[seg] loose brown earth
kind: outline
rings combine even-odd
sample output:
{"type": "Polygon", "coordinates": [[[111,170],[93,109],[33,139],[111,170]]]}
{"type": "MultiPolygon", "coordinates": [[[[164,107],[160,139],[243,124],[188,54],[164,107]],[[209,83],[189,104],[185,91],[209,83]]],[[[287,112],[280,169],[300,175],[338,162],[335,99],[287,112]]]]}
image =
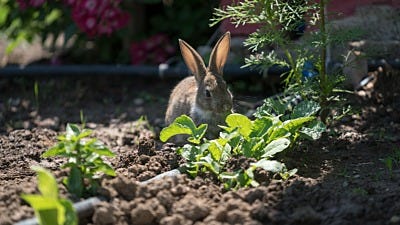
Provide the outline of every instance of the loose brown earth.
{"type": "MultiPolygon", "coordinates": [[[[400,152],[400,100],[399,96],[400,74],[396,73],[379,75],[374,90],[360,92],[352,98],[353,107],[359,112],[333,125],[321,139],[314,143],[305,142],[282,158],[289,168],[298,168],[298,174],[286,181],[267,179],[258,188],[244,188],[237,191],[225,191],[220,184],[203,178],[190,179],[184,175],[169,177],[143,184],[139,182],[178,167],[181,159],[174,153],[174,145],[159,143],[157,135],[162,125],[162,120],[166,106],[168,94],[176,81],[141,80],[130,77],[47,78],[38,79],[40,101],[36,102],[33,90],[34,82],[32,78],[5,79],[0,81],[0,178],[0,224],[10,224],[33,217],[33,210],[19,197],[21,193],[37,193],[35,175],[30,169],[30,165],[40,165],[52,170],[59,181],[67,173],[59,168],[64,159],[44,159],[39,156],[56,143],[58,135],[64,131],[67,122],[80,123],[80,109],[84,113],[88,127],[94,130],[94,136],[101,140],[118,155],[109,162],[117,169],[117,178],[103,178],[100,194],[106,200],[97,206],[93,216],[81,221],[82,224],[255,224],[400,224],[400,182],[399,157],[391,173],[383,161],[388,157],[395,157],[395,151],[400,152]],[[141,115],[147,115],[148,122],[139,119],[141,115]]],[[[238,93],[236,100],[250,100],[254,102],[260,98],[244,96],[238,93]]],[[[78,201],[67,194],[64,188],[60,185],[62,195],[78,201]]]]}

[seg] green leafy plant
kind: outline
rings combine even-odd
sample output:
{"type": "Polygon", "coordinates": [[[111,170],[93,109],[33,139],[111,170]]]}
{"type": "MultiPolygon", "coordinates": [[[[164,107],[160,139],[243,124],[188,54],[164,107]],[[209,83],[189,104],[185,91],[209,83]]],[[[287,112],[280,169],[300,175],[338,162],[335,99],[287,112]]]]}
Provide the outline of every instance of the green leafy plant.
{"type": "Polygon", "coordinates": [[[337,43],[344,43],[359,36],[361,32],[356,30],[340,30],[340,34],[335,32],[325,20],[326,14],[325,10],[326,0],[317,1],[307,0],[296,1],[278,0],[242,0],[225,7],[215,9],[211,25],[215,25],[228,18],[234,25],[257,24],[261,26],[255,32],[251,33],[244,43],[251,52],[250,56],[246,58],[244,67],[254,67],[266,71],[273,66],[288,69],[283,75],[285,87],[284,95],[288,96],[298,94],[304,99],[317,101],[321,107],[318,115],[325,124],[329,123],[328,118],[341,116],[338,112],[348,113],[348,109],[342,109],[343,105],[342,95],[344,91],[339,88],[343,80],[342,75],[334,71],[329,76],[326,67],[327,63],[326,59],[328,46],[337,43]],[[318,27],[316,31],[304,32],[307,26],[318,27]],[[302,40],[297,42],[292,40],[302,36],[302,40]]]}
{"type": "Polygon", "coordinates": [[[189,116],[183,115],[179,117],[169,126],[163,129],[160,134],[160,139],[164,142],[173,136],[183,134],[188,135],[187,142],[189,143],[177,149],[177,153],[181,155],[186,161],[184,167],[187,173],[192,176],[196,176],[201,172],[210,172],[220,180],[224,182],[226,188],[235,188],[249,186],[257,186],[258,182],[254,178],[254,171],[259,168],[275,174],[279,174],[281,178],[287,178],[294,174],[296,170],[288,170],[284,164],[274,159],[277,154],[287,149],[298,141],[302,137],[315,140],[319,138],[321,133],[326,129],[322,122],[315,122],[315,115],[318,111],[320,107],[315,107],[315,102],[307,101],[300,105],[296,106],[294,111],[289,116],[284,118],[281,114],[276,116],[267,113],[258,115],[256,119],[252,120],[245,116],[237,113],[231,114],[226,117],[226,126],[219,126],[223,129],[218,138],[211,140],[204,139],[204,134],[206,133],[207,125],[203,124],[196,126],[189,116]],[[243,156],[250,159],[254,159],[255,162],[251,163],[249,168],[230,171],[226,168],[228,162],[233,158],[243,156]]]}
{"type": "Polygon", "coordinates": [[[63,168],[68,168],[70,169],[68,177],[63,180],[69,192],[74,194],[80,198],[83,194],[94,194],[99,185],[97,175],[101,172],[107,175],[114,176],[116,175],[114,169],[102,159],[102,156],[113,157],[115,154],[111,151],[102,143],[95,138],[89,138],[93,131],[89,129],[80,129],[76,124],[67,124],[66,133],[58,137],[59,142],[53,147],[46,151],[42,156],[47,157],[61,156],[67,158],[68,162],[63,165],[63,168]]]}
{"type": "Polygon", "coordinates": [[[50,172],[43,168],[38,166],[33,166],[32,169],[37,173],[38,181],[38,188],[41,194],[22,194],[21,197],[32,206],[39,221],[39,224],[44,225],[73,225],[78,224],[78,218],[72,203],[68,200],[59,197],[59,192],[56,179],[54,177],[50,172]]]}

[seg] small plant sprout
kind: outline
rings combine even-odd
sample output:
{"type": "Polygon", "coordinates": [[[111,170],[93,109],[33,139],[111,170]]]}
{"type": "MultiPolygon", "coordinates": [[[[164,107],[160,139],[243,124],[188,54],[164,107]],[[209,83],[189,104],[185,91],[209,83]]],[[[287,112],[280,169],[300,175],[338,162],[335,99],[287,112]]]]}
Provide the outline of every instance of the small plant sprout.
{"type": "Polygon", "coordinates": [[[116,155],[111,151],[102,143],[95,138],[88,138],[92,134],[92,130],[86,129],[80,129],[76,124],[67,124],[66,133],[58,137],[59,142],[53,147],[46,151],[42,156],[47,157],[61,156],[67,158],[68,162],[63,165],[63,168],[68,168],[70,169],[68,177],[64,179],[64,183],[70,193],[75,194],[78,198],[85,194],[89,194],[91,195],[95,193],[99,185],[98,180],[98,175],[100,172],[111,176],[116,176],[114,169],[101,158],[104,156],[111,157],[116,155]]]}
{"type": "Polygon", "coordinates": [[[72,203],[68,200],[59,197],[59,190],[57,186],[57,182],[53,175],[50,172],[43,168],[38,166],[33,166],[32,169],[37,173],[38,183],[38,188],[41,194],[22,194],[21,197],[23,199],[31,205],[35,212],[36,217],[38,218],[39,224],[44,225],[78,225],[78,218],[72,203]]]}
{"type": "Polygon", "coordinates": [[[389,170],[390,178],[393,178],[393,170],[394,166],[399,166],[400,164],[400,148],[397,148],[393,150],[393,154],[389,156],[388,156],[382,160],[388,170],[389,170]]]}
{"type": "Polygon", "coordinates": [[[179,117],[169,126],[163,129],[160,134],[160,139],[164,142],[173,136],[183,134],[188,135],[187,142],[189,143],[177,149],[177,153],[181,155],[186,161],[184,167],[187,173],[194,177],[201,172],[210,172],[223,182],[227,189],[250,186],[257,186],[258,184],[254,177],[253,172],[258,168],[262,169],[275,174],[279,174],[281,178],[286,179],[294,174],[296,170],[287,170],[286,166],[282,163],[273,159],[278,153],[284,151],[297,142],[299,138],[318,139],[325,130],[323,123],[315,121],[315,115],[318,110],[315,106],[315,102],[306,102],[301,105],[296,106],[291,114],[286,117],[280,115],[276,116],[268,114],[259,114],[255,120],[251,120],[247,117],[243,115],[235,113],[228,115],[225,121],[227,126],[220,126],[223,130],[217,139],[209,140],[204,138],[207,128],[207,124],[203,124],[196,126],[189,116],[183,115],[179,117]],[[250,164],[250,168],[234,171],[229,171],[225,166],[230,159],[240,156],[254,159],[256,162],[250,164]],[[296,108],[301,106],[301,110],[296,108]]]}
{"type": "Polygon", "coordinates": [[[35,81],[34,84],[34,94],[36,107],[39,112],[39,85],[37,81],[35,81]]]}
{"type": "Polygon", "coordinates": [[[86,125],[86,117],[84,115],[83,110],[80,110],[80,114],[81,126],[83,129],[86,125]]]}

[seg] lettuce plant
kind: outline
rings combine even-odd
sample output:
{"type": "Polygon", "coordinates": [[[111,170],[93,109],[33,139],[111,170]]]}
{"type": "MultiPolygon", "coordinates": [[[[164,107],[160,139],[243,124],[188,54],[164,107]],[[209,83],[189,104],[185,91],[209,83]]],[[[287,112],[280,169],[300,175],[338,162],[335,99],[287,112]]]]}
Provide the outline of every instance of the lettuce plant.
{"type": "Polygon", "coordinates": [[[226,117],[226,126],[219,126],[223,129],[218,138],[211,140],[204,139],[204,134],[206,133],[207,125],[203,124],[196,126],[189,116],[183,115],[179,117],[169,126],[163,129],[160,134],[161,141],[166,142],[171,136],[184,134],[188,135],[188,143],[176,150],[186,161],[184,167],[187,173],[193,176],[197,176],[199,172],[210,172],[223,182],[227,188],[234,188],[246,186],[256,186],[259,184],[255,181],[253,172],[258,168],[260,168],[270,172],[279,174],[283,178],[287,178],[295,173],[297,170],[288,170],[284,164],[274,159],[277,153],[280,153],[296,143],[299,137],[308,138],[313,140],[318,139],[325,128],[324,124],[318,121],[315,116],[319,109],[317,102],[307,101],[294,107],[293,112],[287,117],[283,117],[283,115],[259,114],[254,121],[245,116],[237,113],[231,114],[226,117]],[[235,171],[228,171],[226,168],[227,162],[232,158],[237,156],[243,156],[249,158],[255,159],[256,163],[251,163],[249,168],[235,171]]]}

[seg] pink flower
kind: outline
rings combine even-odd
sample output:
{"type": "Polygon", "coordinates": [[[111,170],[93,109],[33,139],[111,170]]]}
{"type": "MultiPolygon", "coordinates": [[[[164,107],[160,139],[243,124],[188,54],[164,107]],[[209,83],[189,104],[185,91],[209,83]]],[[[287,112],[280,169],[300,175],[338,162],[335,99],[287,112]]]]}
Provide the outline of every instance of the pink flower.
{"type": "Polygon", "coordinates": [[[165,50],[167,54],[172,55],[175,53],[175,48],[170,44],[169,44],[165,46],[165,50]]]}
{"type": "Polygon", "coordinates": [[[146,49],[144,49],[141,42],[136,42],[138,43],[133,42],[135,43],[132,43],[130,49],[131,59],[131,63],[134,65],[141,64],[145,62],[146,58],[146,49]]]}
{"type": "Polygon", "coordinates": [[[17,0],[17,2],[20,8],[23,10],[27,9],[29,7],[33,7],[35,8],[39,7],[44,4],[46,0],[17,0]]]}
{"type": "Polygon", "coordinates": [[[24,10],[28,7],[28,3],[24,0],[17,0],[17,1],[19,8],[22,8],[20,9],[24,10]]]}
{"type": "Polygon", "coordinates": [[[97,5],[97,1],[95,0],[87,0],[86,2],[85,0],[83,4],[84,10],[88,10],[86,11],[91,12],[95,11],[97,5]]]}
{"type": "Polygon", "coordinates": [[[158,49],[154,51],[153,58],[153,62],[158,63],[156,64],[164,63],[168,58],[168,54],[163,50],[165,49],[159,48],[158,49]]]}
{"type": "Polygon", "coordinates": [[[131,61],[132,64],[144,64],[146,63],[159,64],[164,62],[175,53],[175,49],[169,42],[168,37],[164,34],[157,34],[152,36],[145,40],[138,42],[133,42],[130,49],[131,61]]]}
{"type": "Polygon", "coordinates": [[[78,0],[64,0],[64,3],[70,6],[72,6],[77,3],[78,0]]]}
{"type": "Polygon", "coordinates": [[[115,31],[127,25],[130,18],[128,13],[123,11],[120,7],[121,0],[64,0],[73,7],[72,12],[72,17],[74,21],[82,31],[86,33],[90,36],[102,35],[105,34],[110,35],[115,31]]]}

